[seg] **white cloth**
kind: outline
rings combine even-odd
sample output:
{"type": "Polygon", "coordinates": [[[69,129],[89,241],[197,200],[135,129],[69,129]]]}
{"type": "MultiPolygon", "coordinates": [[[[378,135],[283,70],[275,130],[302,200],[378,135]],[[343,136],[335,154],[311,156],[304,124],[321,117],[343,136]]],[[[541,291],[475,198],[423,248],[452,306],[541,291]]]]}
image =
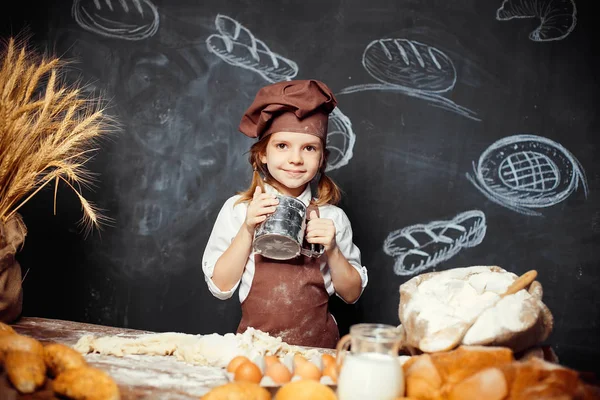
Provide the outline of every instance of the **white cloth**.
{"type": "MultiPolygon", "coordinates": [[[[224,203],[218,215],[207,244],[202,261],[202,266],[206,281],[209,289],[214,296],[222,300],[230,298],[239,286],[239,299],[242,303],[249,293],[253,280],[255,268],[254,258],[255,253],[251,252],[240,280],[229,291],[222,291],[214,283],[212,278],[216,262],[227,249],[232,242],[245,220],[248,204],[244,202],[233,206],[240,196],[236,195],[231,197],[224,203]]],[[[350,221],[343,210],[333,205],[319,206],[320,218],[327,218],[333,220],[336,230],[336,239],[337,245],[350,264],[360,273],[362,286],[361,295],[368,282],[367,269],[361,265],[361,256],[359,248],[352,241],[353,236],[350,221]]],[[[336,294],[345,301],[335,290],[329,269],[325,261],[322,261],[320,267],[326,289],[329,295],[336,294]]],[[[312,196],[310,188],[308,184],[306,189],[298,198],[308,206],[312,196]]],[[[269,185],[265,184],[265,190],[269,193],[277,193],[276,189],[269,185]]]]}

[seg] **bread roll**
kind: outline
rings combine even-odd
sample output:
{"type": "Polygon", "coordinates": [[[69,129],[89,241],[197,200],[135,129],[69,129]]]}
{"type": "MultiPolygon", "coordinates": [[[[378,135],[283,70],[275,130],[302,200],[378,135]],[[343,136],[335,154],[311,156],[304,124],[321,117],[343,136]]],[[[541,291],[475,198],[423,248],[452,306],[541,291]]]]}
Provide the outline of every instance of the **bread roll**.
{"type": "Polygon", "coordinates": [[[53,382],[52,387],[55,393],[73,400],[120,400],[120,395],[118,387],[111,377],[103,371],[92,367],[86,366],[82,367],[68,369],[60,374],[53,382]]]}
{"type": "Polygon", "coordinates": [[[68,369],[85,366],[87,365],[87,363],[81,354],[70,347],[59,343],[52,343],[44,346],[44,360],[51,376],[56,376],[68,369]]]}
{"type": "Polygon", "coordinates": [[[213,388],[200,399],[205,400],[240,400],[244,399],[251,400],[271,400],[271,396],[269,392],[258,384],[249,382],[245,382],[232,382],[213,388]]]}
{"type": "Polygon", "coordinates": [[[442,379],[431,359],[429,355],[426,354],[418,357],[413,357],[403,365],[406,382],[406,396],[425,400],[426,399],[437,399],[441,398],[442,379]]]}
{"type": "Polygon", "coordinates": [[[523,362],[516,362],[504,365],[499,368],[505,376],[510,388],[510,400],[540,399],[547,399],[573,398],[579,389],[581,382],[576,371],[554,364],[546,362],[537,358],[533,358],[523,362]]]}
{"type": "Polygon", "coordinates": [[[338,398],[332,389],[325,385],[313,380],[300,380],[292,382],[286,384],[279,389],[275,397],[275,400],[335,400],[338,398]]]}
{"type": "Polygon", "coordinates": [[[3,362],[6,354],[11,351],[21,351],[34,353],[43,359],[44,350],[42,344],[35,339],[29,337],[16,334],[11,334],[7,335],[0,335],[0,362],[3,362]]]}
{"type": "Polygon", "coordinates": [[[10,325],[0,322],[0,335],[5,334],[16,334],[16,333],[12,327],[10,325]]]}
{"type": "Polygon", "coordinates": [[[472,346],[461,346],[457,349],[449,352],[443,352],[431,354],[432,361],[440,375],[444,384],[452,386],[457,383],[483,369],[491,367],[496,367],[510,363],[514,360],[512,351],[508,348],[500,347],[472,346]]]}
{"type": "Polygon", "coordinates": [[[448,400],[479,400],[483,399],[490,400],[504,400],[508,393],[508,386],[504,374],[497,368],[487,368],[457,383],[449,389],[448,400]]]}
{"type": "Polygon", "coordinates": [[[21,393],[33,393],[45,383],[46,373],[46,367],[43,359],[39,354],[35,353],[19,351],[9,351],[6,355],[4,361],[4,368],[12,385],[21,393]]]}

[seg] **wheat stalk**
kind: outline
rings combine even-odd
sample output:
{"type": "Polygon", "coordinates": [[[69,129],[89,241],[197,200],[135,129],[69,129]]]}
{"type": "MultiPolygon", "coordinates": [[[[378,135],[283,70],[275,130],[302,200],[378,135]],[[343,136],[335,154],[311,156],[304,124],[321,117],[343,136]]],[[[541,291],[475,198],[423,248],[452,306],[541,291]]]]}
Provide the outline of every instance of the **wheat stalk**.
{"type": "Polygon", "coordinates": [[[0,69],[0,222],[5,222],[37,193],[51,182],[55,183],[54,208],[56,212],[56,195],[59,181],[63,182],[76,193],[82,207],[83,216],[81,222],[86,233],[111,220],[82,195],[82,187],[89,187],[94,183],[93,175],[86,169],[85,165],[97,149],[99,139],[109,134],[116,124],[105,112],[100,98],[92,99],[83,97],[79,86],[66,84],[61,78],[62,68],[66,63],[59,59],[42,57],[27,49],[26,43],[11,38],[0,53],[1,64],[0,69]]]}

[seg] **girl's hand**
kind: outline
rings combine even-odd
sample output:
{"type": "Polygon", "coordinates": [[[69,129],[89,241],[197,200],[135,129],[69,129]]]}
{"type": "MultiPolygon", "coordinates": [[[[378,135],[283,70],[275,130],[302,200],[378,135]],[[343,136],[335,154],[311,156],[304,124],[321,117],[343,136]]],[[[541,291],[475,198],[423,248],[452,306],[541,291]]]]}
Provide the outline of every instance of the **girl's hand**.
{"type": "Polygon", "coordinates": [[[315,211],[311,211],[307,225],[305,237],[308,243],[323,245],[326,252],[329,252],[337,247],[335,239],[336,233],[336,229],[333,220],[324,218],[318,218],[315,211]]]}
{"type": "Polygon", "coordinates": [[[260,186],[257,186],[254,193],[252,201],[249,203],[246,215],[245,226],[249,233],[254,234],[254,232],[256,225],[264,221],[268,215],[273,213],[276,209],[276,207],[279,202],[274,194],[262,193],[260,186]]]}

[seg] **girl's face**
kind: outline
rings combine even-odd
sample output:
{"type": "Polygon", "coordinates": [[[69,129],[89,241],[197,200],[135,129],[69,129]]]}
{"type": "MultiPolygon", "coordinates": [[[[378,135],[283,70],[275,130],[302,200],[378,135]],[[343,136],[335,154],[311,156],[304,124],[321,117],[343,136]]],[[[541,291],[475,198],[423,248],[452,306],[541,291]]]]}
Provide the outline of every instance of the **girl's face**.
{"type": "Polygon", "coordinates": [[[266,153],[261,156],[261,162],[267,165],[267,168],[270,174],[279,184],[277,188],[282,194],[297,197],[303,192],[306,186],[314,177],[317,173],[323,161],[323,146],[321,140],[316,136],[310,134],[291,132],[277,132],[270,135],[266,149],[266,153]]]}

